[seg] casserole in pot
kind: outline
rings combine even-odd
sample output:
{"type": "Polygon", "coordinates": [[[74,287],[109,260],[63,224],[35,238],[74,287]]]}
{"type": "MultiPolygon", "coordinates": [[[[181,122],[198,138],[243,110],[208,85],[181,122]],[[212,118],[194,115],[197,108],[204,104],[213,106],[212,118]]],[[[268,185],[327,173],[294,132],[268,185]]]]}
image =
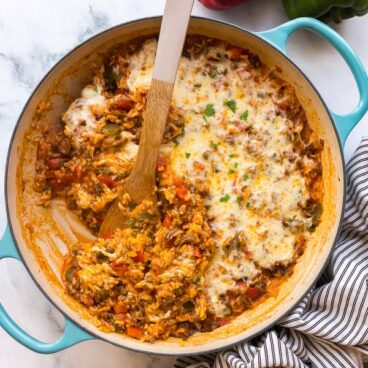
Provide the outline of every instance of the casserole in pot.
{"type": "MultiPolygon", "coordinates": [[[[163,149],[159,180],[163,182],[160,188],[167,192],[166,200],[169,200],[171,189],[175,191],[183,186],[181,199],[189,202],[191,196],[199,195],[186,225],[192,225],[193,215],[205,210],[200,205],[200,193],[195,193],[202,182],[190,189],[190,180],[215,178],[213,182],[206,182],[210,187],[211,199],[206,198],[206,206],[220,214],[213,213],[215,225],[200,228],[199,234],[204,238],[196,243],[184,242],[179,254],[189,263],[195,260],[208,261],[214,252],[211,240],[222,241],[221,249],[230,249],[222,254],[220,271],[209,267],[208,275],[216,291],[208,297],[213,299],[209,311],[215,310],[214,325],[209,328],[197,328],[198,332],[189,330],[186,325],[176,325],[173,333],[160,335],[153,331],[142,335],[136,331],[130,336],[141,338],[141,341],[119,334],[112,323],[107,324],[114,327],[108,331],[104,328],[100,315],[88,313],[88,309],[75,300],[82,301],[82,304],[98,304],[94,298],[93,303],[86,298],[91,293],[73,289],[74,271],[91,275],[93,267],[105,267],[109,254],[103,241],[98,250],[92,252],[87,247],[85,254],[73,254],[64,269],[64,278],[71,266],[75,267],[69,272],[69,295],[67,295],[60,277],[66,245],[82,241],[93,241],[93,237],[79,222],[80,217],[92,230],[97,222],[83,208],[81,184],[71,185],[64,197],[72,196],[68,199],[76,211],[70,212],[62,201],[53,199],[50,204],[47,202],[65,189],[52,187],[53,178],[42,178],[42,163],[60,170],[60,155],[37,163],[37,141],[45,142],[45,122],[57,123],[62,112],[68,111],[64,116],[65,126],[74,128],[69,130],[70,141],[77,153],[78,146],[88,141],[83,135],[87,124],[78,125],[75,130],[75,111],[84,107],[69,103],[79,96],[80,90],[86,85],[81,98],[113,99],[112,105],[123,98],[137,98],[122,90],[112,96],[104,95],[104,86],[97,81],[88,86],[99,65],[101,65],[107,52],[122,42],[126,43],[139,37],[151,39],[158,32],[159,18],[133,22],[105,32],[88,41],[67,56],[56,66],[39,86],[28,103],[19,121],[9,153],[9,165],[7,171],[7,204],[9,209],[9,223],[21,257],[40,287],[69,318],[64,336],[55,344],[44,344],[33,340],[13,324],[2,308],[1,311],[1,324],[20,341],[37,351],[54,352],[85,339],[93,338],[93,335],[129,349],[163,354],[191,354],[219,349],[255,335],[271,325],[298,302],[317,278],[328,258],[340,224],[344,198],[344,171],[340,142],[331,115],[312,85],[284,54],[263,39],[269,39],[283,49],[289,33],[298,28],[312,28],[336,45],[354,72],[362,96],[358,108],[348,116],[332,115],[343,142],[349,131],[367,110],[367,76],[359,62],[347,46],[331,29],[314,20],[301,19],[256,36],[232,26],[203,19],[192,19],[189,34],[201,35],[200,38],[206,40],[205,36],[226,41],[223,45],[216,45],[216,54],[210,57],[224,58],[229,67],[216,67],[216,73],[226,70],[239,76],[239,67],[245,79],[257,71],[253,69],[272,70],[272,80],[276,81],[275,94],[280,94],[279,88],[285,80],[287,104],[301,115],[288,116],[284,106],[272,110],[277,116],[269,116],[270,121],[277,122],[271,126],[263,125],[272,138],[260,137],[260,149],[250,144],[247,159],[268,153],[267,159],[278,161],[278,147],[268,147],[279,133],[275,127],[288,128],[286,121],[292,121],[292,131],[301,118],[308,128],[313,144],[310,149],[314,152],[306,158],[322,166],[318,175],[315,173],[310,187],[305,183],[299,183],[309,177],[296,168],[292,182],[284,182],[292,194],[314,199],[312,209],[324,207],[320,218],[300,215],[307,206],[289,207],[287,211],[295,213],[293,217],[286,217],[286,210],[275,222],[274,216],[279,210],[258,212],[273,201],[286,206],[288,198],[274,198],[287,191],[278,191],[276,181],[265,183],[257,179],[252,166],[259,162],[245,162],[236,138],[244,144],[244,137],[249,136],[248,123],[257,132],[257,103],[245,102],[243,96],[219,93],[210,100],[199,103],[199,111],[193,111],[193,121],[199,116],[205,126],[212,123],[213,126],[226,125],[226,136],[213,135],[214,127],[207,130],[211,133],[200,136],[200,143],[213,150],[208,154],[215,157],[212,164],[209,156],[207,159],[203,155],[206,152],[198,148],[199,142],[190,143],[203,131],[196,131],[198,125],[182,124],[179,119],[189,119],[182,107],[172,113],[173,125],[163,149]],[[253,239],[249,230],[247,234],[240,234],[236,227],[210,233],[220,227],[216,226],[216,217],[221,218],[227,210],[235,217],[232,222],[251,219],[255,213],[264,223],[256,223],[254,232],[262,237],[263,247],[259,248],[260,238],[253,239]],[[267,270],[263,276],[271,273],[270,279],[282,279],[278,267],[296,263],[275,293],[258,283],[257,271],[267,270]],[[297,237],[308,232],[307,246],[299,253],[297,237]],[[40,206],[40,195],[35,195],[34,182],[37,174],[41,175],[39,190],[45,207],[40,206]],[[232,302],[239,297],[233,293],[244,288],[244,297],[238,314],[237,304],[232,302]],[[165,183],[167,171],[170,177],[179,175],[186,180],[180,183],[165,183]],[[273,197],[265,198],[267,192],[263,189],[257,199],[257,187],[273,187],[273,197]],[[280,252],[272,252],[275,249],[275,236],[287,231],[287,234],[278,241],[280,252]],[[229,50],[240,50],[240,59],[233,70],[234,57],[229,50]],[[239,251],[242,261],[229,260],[228,255],[239,251]],[[261,61],[247,67],[247,63],[257,54],[261,61]],[[225,292],[218,293],[216,288],[222,283],[225,285],[225,292]],[[236,217],[238,209],[247,215],[236,217]],[[303,230],[297,229],[304,218],[303,230]],[[271,229],[276,226],[282,226],[282,231],[271,229]],[[95,258],[101,252],[102,263],[95,258]],[[231,318],[228,321],[223,317],[228,313],[231,318]],[[72,327],[71,320],[81,327],[72,327]],[[213,169],[213,163],[223,167],[213,169]],[[249,54],[242,61],[241,54],[249,54]],[[223,279],[233,273],[229,281],[223,279]],[[215,180],[223,181],[216,187],[215,180]],[[211,200],[218,200],[217,206],[211,200]],[[230,131],[239,131],[229,135],[230,131]],[[189,134],[194,129],[194,136],[189,134]]],[[[189,289],[198,292],[198,299],[189,300],[186,292],[175,296],[186,312],[198,311],[200,316],[200,288],[196,286],[189,289]]],[[[205,87],[213,70],[204,71],[209,75],[199,81],[186,81],[185,87],[194,89],[185,98],[193,96],[201,100],[202,83],[205,87]]],[[[111,181],[119,178],[111,177],[111,172],[92,172],[100,183],[96,182],[107,193],[113,193],[111,181]]],[[[4,247],[11,239],[10,233],[4,234],[3,256],[14,256],[16,251],[4,247]]],[[[118,120],[101,123],[101,132],[109,123],[110,130],[119,128],[119,139],[122,132],[128,132],[120,127],[111,126],[121,124],[118,120]]],[[[131,258],[153,257],[156,253],[150,254],[145,244],[131,258]]],[[[178,207],[169,208],[161,214],[169,216],[174,227],[180,217],[174,218],[178,207]]],[[[263,91],[257,84],[259,94],[255,102],[267,95],[270,99],[274,91],[263,91]]],[[[213,78],[214,88],[234,93],[234,88],[223,89],[217,78],[213,78]]],[[[201,272],[188,275],[193,279],[194,285],[201,285],[201,272]]],[[[64,171],[72,165],[63,161],[63,169],[55,175],[70,174],[64,171]]],[[[273,172],[256,166],[264,178],[268,172],[268,180],[273,172]]],[[[287,141],[279,141],[283,153],[287,151],[287,141]]],[[[290,168],[288,178],[292,175],[294,166],[290,168]]],[[[291,200],[291,206],[302,200],[291,200]]],[[[289,152],[296,152],[293,143],[289,152]]],[[[100,140],[110,139],[109,133],[100,140]]],[[[126,329],[134,326],[130,320],[126,329]]],[[[189,287],[185,283],[177,288],[189,287]]],[[[181,241],[180,235],[173,240],[181,241]]],[[[85,277],[89,286],[91,279],[85,277]]],[[[244,229],[250,224],[241,224],[244,229]]],[[[121,120],[128,123],[125,116],[121,120]]]]}

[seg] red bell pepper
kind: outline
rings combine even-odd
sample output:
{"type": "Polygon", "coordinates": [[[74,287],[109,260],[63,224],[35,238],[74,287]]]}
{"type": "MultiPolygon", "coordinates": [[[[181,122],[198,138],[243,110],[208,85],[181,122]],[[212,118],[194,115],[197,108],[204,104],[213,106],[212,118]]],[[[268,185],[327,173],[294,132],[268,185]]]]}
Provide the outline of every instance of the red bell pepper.
{"type": "Polygon", "coordinates": [[[145,259],[145,255],[143,251],[138,251],[136,256],[134,257],[134,261],[137,262],[143,262],[145,259]]]}
{"type": "Polygon", "coordinates": [[[217,10],[224,10],[232,7],[239,4],[247,2],[251,0],[199,0],[203,5],[210,9],[217,10]]]}
{"type": "Polygon", "coordinates": [[[127,328],[127,335],[134,338],[139,339],[143,334],[143,329],[139,327],[134,326],[130,326],[128,327],[127,328]]]}
{"type": "Polygon", "coordinates": [[[169,228],[170,228],[172,224],[173,221],[171,216],[170,215],[166,215],[166,216],[163,221],[162,225],[164,226],[162,227],[169,228]]]}

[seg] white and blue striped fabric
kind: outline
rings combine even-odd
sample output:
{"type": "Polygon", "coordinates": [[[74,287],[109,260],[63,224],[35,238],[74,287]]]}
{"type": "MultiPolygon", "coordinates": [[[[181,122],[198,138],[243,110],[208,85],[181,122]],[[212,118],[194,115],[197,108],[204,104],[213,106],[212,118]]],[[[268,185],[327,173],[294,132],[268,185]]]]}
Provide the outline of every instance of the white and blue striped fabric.
{"type": "Polygon", "coordinates": [[[175,368],[211,368],[254,368],[277,367],[304,368],[362,368],[364,358],[368,359],[368,136],[362,142],[347,166],[347,199],[343,227],[329,263],[321,279],[296,308],[280,321],[278,326],[256,338],[233,347],[234,350],[200,356],[178,358],[175,368]]]}

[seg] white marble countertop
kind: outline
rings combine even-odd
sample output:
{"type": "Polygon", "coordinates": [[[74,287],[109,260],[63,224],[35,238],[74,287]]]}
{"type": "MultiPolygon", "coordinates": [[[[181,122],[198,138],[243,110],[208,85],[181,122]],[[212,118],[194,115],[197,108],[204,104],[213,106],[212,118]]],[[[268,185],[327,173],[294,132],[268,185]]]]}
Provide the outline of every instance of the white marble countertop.
{"type": "MultiPolygon", "coordinates": [[[[2,189],[7,148],[14,125],[26,100],[40,79],[59,58],[82,41],[103,30],[120,23],[141,17],[162,14],[165,0],[69,0],[57,1],[35,0],[2,0],[0,16],[0,134],[1,138],[0,153],[0,185],[2,189]]],[[[102,367],[117,368],[172,367],[173,358],[150,357],[140,354],[129,352],[100,341],[86,342],[54,355],[40,355],[28,350],[16,342],[0,328],[0,367],[57,368],[97,368],[102,367]]],[[[313,81],[330,107],[337,112],[346,112],[353,108],[359,96],[352,75],[336,51],[315,36],[308,33],[299,32],[291,38],[289,49],[291,56],[313,81]]],[[[53,341],[59,337],[63,328],[63,318],[50,304],[35,286],[20,263],[10,260],[2,260],[0,264],[0,300],[18,323],[36,337],[45,341],[53,341]]],[[[287,20],[280,2],[273,0],[256,0],[222,13],[209,11],[196,2],[194,14],[228,21],[252,30],[265,30],[278,25],[287,20]]],[[[368,16],[347,21],[335,28],[356,51],[368,70],[368,16]]],[[[368,116],[366,115],[350,136],[345,149],[345,157],[349,158],[363,134],[368,135],[368,116]]],[[[0,192],[0,234],[5,229],[5,209],[3,191],[0,192]]]]}

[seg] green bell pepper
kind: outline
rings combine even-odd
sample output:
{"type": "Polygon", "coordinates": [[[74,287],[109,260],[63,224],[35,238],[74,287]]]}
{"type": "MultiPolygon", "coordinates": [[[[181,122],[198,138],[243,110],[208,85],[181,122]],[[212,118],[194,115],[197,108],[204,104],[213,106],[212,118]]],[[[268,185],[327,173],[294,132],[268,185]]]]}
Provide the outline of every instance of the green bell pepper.
{"type": "Polygon", "coordinates": [[[307,16],[308,17],[314,17],[326,22],[333,20],[337,23],[340,23],[343,19],[347,19],[356,16],[362,16],[368,13],[368,0],[283,0],[283,4],[290,19],[307,16]]]}

